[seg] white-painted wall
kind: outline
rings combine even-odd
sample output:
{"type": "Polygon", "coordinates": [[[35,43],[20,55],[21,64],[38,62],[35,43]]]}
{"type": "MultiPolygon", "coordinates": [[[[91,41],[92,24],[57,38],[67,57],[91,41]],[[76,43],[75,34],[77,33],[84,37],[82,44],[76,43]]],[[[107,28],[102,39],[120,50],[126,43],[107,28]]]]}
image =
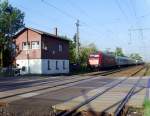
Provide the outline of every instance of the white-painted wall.
{"type": "Polygon", "coordinates": [[[23,68],[21,67],[25,66],[25,71],[21,71],[21,74],[54,74],[65,73],[69,73],[69,60],[60,60],[54,59],[56,60],[52,59],[28,59],[30,60],[24,59],[26,60],[16,60],[16,63],[19,64],[18,68],[23,68]],[[56,69],[56,61],[58,61],[58,69],[56,69]],[[48,62],[49,60],[49,65],[50,69],[48,69],[48,62]],[[64,69],[63,65],[63,61],[64,61],[65,67],[64,69]]]}
{"type": "Polygon", "coordinates": [[[16,60],[16,64],[20,64],[19,65],[18,67],[21,68],[24,66],[25,67],[25,71],[21,71],[21,74],[42,74],[41,67],[41,61],[42,63],[41,59],[28,59],[30,60],[24,59],[26,60],[16,60]]]}

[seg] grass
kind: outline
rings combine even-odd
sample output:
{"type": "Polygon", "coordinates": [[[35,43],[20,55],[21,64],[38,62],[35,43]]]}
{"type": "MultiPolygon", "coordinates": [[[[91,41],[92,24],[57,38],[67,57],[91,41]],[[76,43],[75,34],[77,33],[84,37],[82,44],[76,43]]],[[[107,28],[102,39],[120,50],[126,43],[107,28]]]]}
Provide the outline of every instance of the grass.
{"type": "Polygon", "coordinates": [[[148,69],[146,73],[146,76],[150,76],[150,64],[148,62],[147,67],[148,65],[148,69]]]}
{"type": "Polygon", "coordinates": [[[150,116],[150,100],[148,100],[146,99],[144,103],[144,116],[150,116]]]}
{"type": "Polygon", "coordinates": [[[150,68],[149,68],[146,74],[148,76],[150,76],[150,68]]]}

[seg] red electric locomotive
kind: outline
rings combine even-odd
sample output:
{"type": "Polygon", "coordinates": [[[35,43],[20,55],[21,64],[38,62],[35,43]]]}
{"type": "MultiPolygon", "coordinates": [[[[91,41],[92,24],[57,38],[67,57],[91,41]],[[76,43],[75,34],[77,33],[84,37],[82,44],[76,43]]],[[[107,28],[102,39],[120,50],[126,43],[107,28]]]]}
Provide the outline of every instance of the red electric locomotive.
{"type": "Polygon", "coordinates": [[[88,60],[88,65],[90,69],[94,69],[101,70],[99,69],[110,68],[118,66],[117,65],[116,60],[114,56],[110,54],[101,52],[97,52],[99,53],[90,54],[88,60]]]}

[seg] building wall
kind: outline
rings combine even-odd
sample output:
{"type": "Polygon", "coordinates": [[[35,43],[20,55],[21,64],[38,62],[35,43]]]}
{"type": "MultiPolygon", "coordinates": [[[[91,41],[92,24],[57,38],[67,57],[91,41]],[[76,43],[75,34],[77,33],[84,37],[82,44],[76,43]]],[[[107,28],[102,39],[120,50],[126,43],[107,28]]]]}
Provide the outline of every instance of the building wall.
{"type": "Polygon", "coordinates": [[[16,60],[16,64],[19,64],[19,68],[25,67],[25,71],[21,71],[22,74],[29,74],[27,73],[34,74],[48,74],[65,73],[69,73],[69,41],[63,40],[62,39],[57,37],[58,36],[53,36],[42,34],[39,33],[29,29],[26,29],[20,33],[16,38],[16,45],[18,49],[17,48],[16,54],[17,52],[16,60]],[[38,49],[33,49],[23,50],[22,47],[22,43],[27,41],[30,42],[30,49],[31,47],[31,42],[34,41],[39,41],[40,45],[40,48],[38,49]],[[63,45],[62,52],[59,51],[59,44],[63,45]],[[56,69],[56,60],[58,63],[58,69],[56,69]],[[65,63],[65,69],[63,66],[63,60],[65,63]],[[48,69],[48,61],[50,69],[48,69]]]}
{"type": "Polygon", "coordinates": [[[41,54],[42,59],[61,59],[68,60],[69,58],[69,42],[64,40],[59,39],[61,38],[56,38],[53,36],[49,36],[43,35],[42,38],[42,56],[41,54]],[[62,45],[62,52],[59,51],[59,45],[62,45]],[[46,49],[43,49],[44,46],[46,49]]]}
{"type": "Polygon", "coordinates": [[[18,67],[20,68],[25,67],[25,71],[21,71],[21,74],[52,74],[65,73],[69,73],[69,60],[65,60],[51,59],[28,59],[30,60],[25,59],[23,60],[16,60],[16,63],[20,65],[18,67]],[[56,60],[58,63],[58,70],[56,67],[56,60]],[[63,63],[64,61],[64,65],[63,67],[63,63]]]}
{"type": "Polygon", "coordinates": [[[28,33],[27,30],[23,31],[16,39],[16,45],[18,49],[17,48],[16,54],[17,52],[16,60],[20,59],[20,60],[24,59],[28,59],[29,56],[29,59],[40,59],[41,57],[41,49],[33,49],[23,50],[22,48],[22,44],[23,42],[27,42],[27,37],[28,35],[28,40],[30,43],[30,48],[31,46],[31,42],[34,41],[39,41],[41,44],[41,35],[31,30],[28,30],[28,33]]]}
{"type": "Polygon", "coordinates": [[[42,72],[41,68],[42,68],[41,64],[42,60],[40,59],[32,59],[26,60],[28,59],[24,59],[22,60],[16,60],[16,63],[19,64],[18,68],[26,67],[25,68],[25,70],[20,72],[22,73],[20,74],[42,74],[42,72]]]}
{"type": "Polygon", "coordinates": [[[65,73],[69,73],[69,60],[65,60],[53,59],[42,59],[42,73],[45,74],[52,74],[65,73]],[[58,69],[56,69],[56,60],[58,63],[58,69]],[[63,60],[65,63],[65,68],[63,68],[63,60]],[[49,62],[49,68],[51,69],[48,69],[48,60],[49,62]]]}

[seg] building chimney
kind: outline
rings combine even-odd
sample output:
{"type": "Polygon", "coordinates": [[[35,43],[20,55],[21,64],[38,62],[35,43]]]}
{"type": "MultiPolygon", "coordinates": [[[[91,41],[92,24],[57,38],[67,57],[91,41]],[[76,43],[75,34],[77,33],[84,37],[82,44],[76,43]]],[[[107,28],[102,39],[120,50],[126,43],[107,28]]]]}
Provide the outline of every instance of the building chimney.
{"type": "Polygon", "coordinates": [[[58,30],[56,26],[54,29],[54,33],[57,37],[58,33],[58,30]]]}

